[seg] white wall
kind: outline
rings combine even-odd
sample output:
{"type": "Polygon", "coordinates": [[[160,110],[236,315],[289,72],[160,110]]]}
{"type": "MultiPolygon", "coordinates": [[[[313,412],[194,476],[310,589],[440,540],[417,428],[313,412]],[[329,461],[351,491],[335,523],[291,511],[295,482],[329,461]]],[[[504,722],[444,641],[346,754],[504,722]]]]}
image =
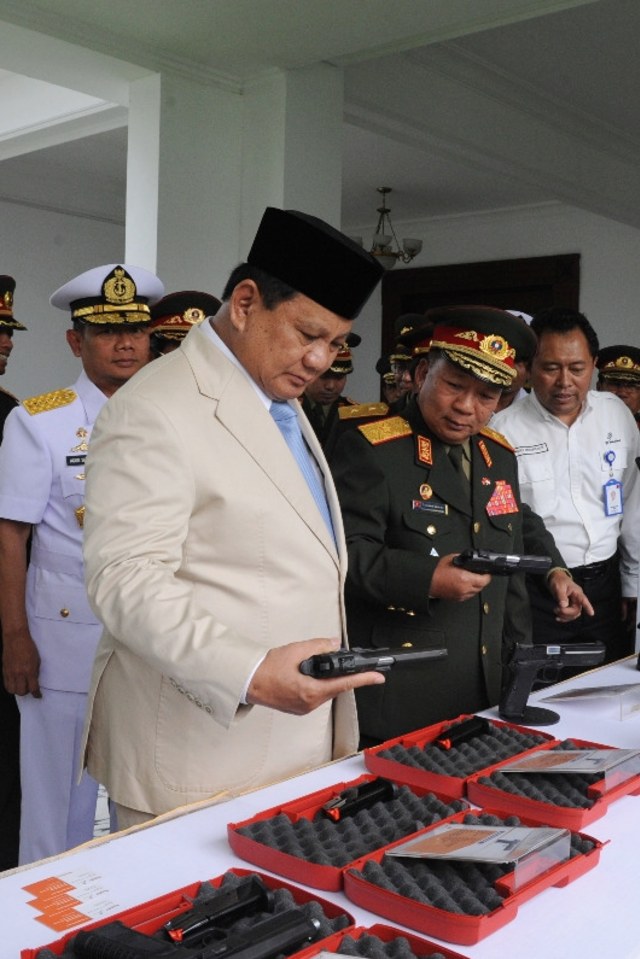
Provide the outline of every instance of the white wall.
{"type": "MultiPolygon", "coordinates": [[[[619,342],[640,345],[640,231],[594,214],[559,204],[550,204],[545,206],[439,219],[423,222],[394,223],[399,238],[405,235],[420,237],[424,240],[422,253],[411,263],[413,267],[576,253],[581,254],[580,308],[587,316],[598,333],[602,347],[619,342]]],[[[360,401],[377,399],[379,394],[378,378],[373,367],[380,354],[380,296],[378,292],[353,327],[364,339],[354,354],[354,373],[349,376],[347,394],[360,401]]],[[[345,225],[345,232],[369,237],[372,229],[359,225],[345,225]]]]}
{"type": "Polygon", "coordinates": [[[69,316],[49,305],[49,297],[53,291],[77,274],[98,265],[122,260],[124,247],[124,227],[112,224],[0,201],[0,273],[12,275],[16,281],[14,315],[29,329],[14,334],[14,348],[5,374],[0,380],[0,386],[22,399],[31,395],[72,384],[80,372],[80,361],[73,356],[66,342],[64,331],[70,327],[69,316]]]}

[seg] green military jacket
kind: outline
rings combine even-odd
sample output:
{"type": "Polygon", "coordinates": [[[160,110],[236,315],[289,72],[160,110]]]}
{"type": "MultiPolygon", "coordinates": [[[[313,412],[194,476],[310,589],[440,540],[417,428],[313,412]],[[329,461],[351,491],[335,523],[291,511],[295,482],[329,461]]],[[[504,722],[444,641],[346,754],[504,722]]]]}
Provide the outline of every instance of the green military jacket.
{"type": "Polygon", "coordinates": [[[469,547],[509,553],[528,552],[552,556],[554,566],[564,564],[541,520],[528,510],[523,516],[515,454],[505,438],[488,429],[470,439],[471,484],[458,473],[448,456],[447,447],[428,430],[415,402],[402,417],[389,417],[363,425],[342,437],[330,462],[342,507],[349,558],[346,592],[348,633],[351,646],[404,648],[445,647],[447,658],[395,666],[387,676],[386,684],[357,691],[361,734],[369,739],[383,740],[461,714],[479,710],[499,702],[503,663],[511,643],[532,641],[529,606],[523,573],[493,577],[489,585],[472,600],[457,602],[429,598],[431,575],[442,557],[469,547]]]}

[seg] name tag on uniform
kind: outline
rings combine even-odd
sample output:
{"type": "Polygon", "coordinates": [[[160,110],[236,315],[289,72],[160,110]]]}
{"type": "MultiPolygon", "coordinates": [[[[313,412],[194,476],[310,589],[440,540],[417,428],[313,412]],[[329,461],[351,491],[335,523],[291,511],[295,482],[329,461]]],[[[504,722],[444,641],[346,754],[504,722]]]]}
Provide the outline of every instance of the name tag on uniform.
{"type": "Polygon", "coordinates": [[[86,454],[78,454],[76,455],[68,455],[66,458],[66,466],[80,466],[85,464],[86,458],[86,454]]]}
{"type": "Polygon", "coordinates": [[[443,515],[448,515],[448,505],[442,502],[430,500],[431,501],[413,500],[412,503],[412,507],[414,511],[421,511],[443,515]]]}
{"type": "Polygon", "coordinates": [[[623,511],[623,495],[621,482],[615,478],[611,478],[603,485],[604,501],[604,511],[606,516],[622,515],[623,511]]]}

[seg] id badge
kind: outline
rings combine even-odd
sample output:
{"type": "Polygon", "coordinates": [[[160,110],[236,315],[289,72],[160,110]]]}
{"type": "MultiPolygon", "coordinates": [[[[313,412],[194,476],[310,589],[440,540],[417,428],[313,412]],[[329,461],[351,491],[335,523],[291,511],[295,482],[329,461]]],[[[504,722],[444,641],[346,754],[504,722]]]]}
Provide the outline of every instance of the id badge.
{"type": "Polygon", "coordinates": [[[604,511],[606,516],[622,515],[623,511],[623,494],[621,481],[611,478],[603,485],[604,501],[604,511]]]}

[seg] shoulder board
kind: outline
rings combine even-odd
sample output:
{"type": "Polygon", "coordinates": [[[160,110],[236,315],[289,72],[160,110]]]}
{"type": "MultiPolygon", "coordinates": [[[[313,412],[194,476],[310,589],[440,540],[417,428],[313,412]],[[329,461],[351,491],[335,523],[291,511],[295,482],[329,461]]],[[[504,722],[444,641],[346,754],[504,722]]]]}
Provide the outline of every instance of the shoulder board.
{"type": "Polygon", "coordinates": [[[489,427],[484,427],[480,432],[480,436],[486,436],[505,448],[514,453],[514,448],[507,438],[502,434],[497,431],[492,429],[489,427]]]}
{"type": "Polygon", "coordinates": [[[63,407],[70,404],[76,399],[77,395],[73,389],[65,388],[25,399],[22,404],[29,414],[33,415],[63,407]]]}
{"type": "Polygon", "coordinates": [[[368,416],[386,416],[388,413],[388,404],[381,402],[370,403],[347,405],[339,407],[338,413],[340,420],[361,418],[368,416]]]}
{"type": "Polygon", "coordinates": [[[412,435],[412,429],[409,423],[403,417],[396,416],[358,426],[358,429],[372,445],[376,445],[400,438],[412,435]]]}

